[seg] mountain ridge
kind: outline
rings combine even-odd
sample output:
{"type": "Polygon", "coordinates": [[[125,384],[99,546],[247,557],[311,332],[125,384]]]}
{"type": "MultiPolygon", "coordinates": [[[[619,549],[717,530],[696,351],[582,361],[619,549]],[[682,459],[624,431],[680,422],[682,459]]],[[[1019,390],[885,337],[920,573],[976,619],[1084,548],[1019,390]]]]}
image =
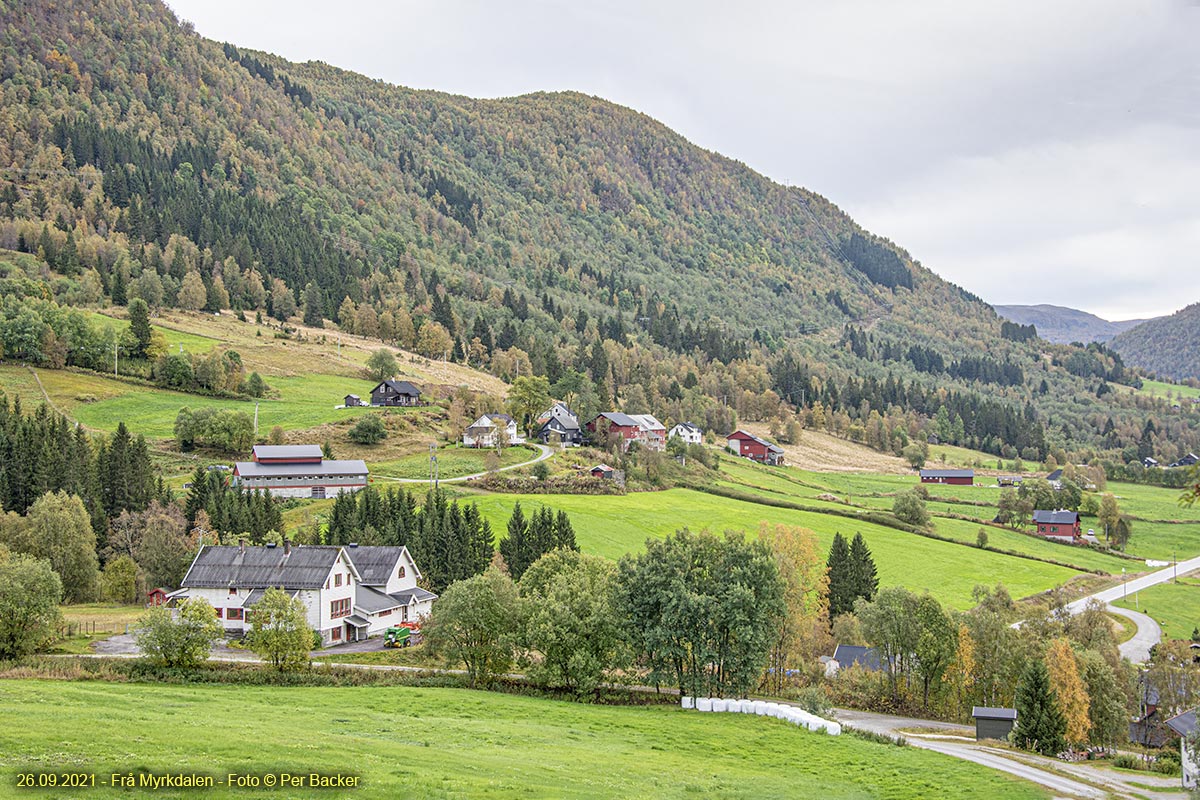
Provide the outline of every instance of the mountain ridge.
{"type": "Polygon", "coordinates": [[[1195,303],[1180,310],[1171,315],[1150,320],[1121,333],[1112,340],[1111,347],[1131,362],[1154,372],[1161,376],[1178,380],[1200,377],[1200,303],[1195,303]]]}
{"type": "Polygon", "coordinates": [[[1148,320],[1140,319],[1120,321],[1110,321],[1082,310],[1051,304],[1038,304],[1030,305],[1013,304],[1009,305],[992,305],[999,315],[1019,324],[1036,326],[1040,337],[1048,341],[1060,344],[1075,342],[1107,342],[1120,333],[1141,324],[1148,320]]]}

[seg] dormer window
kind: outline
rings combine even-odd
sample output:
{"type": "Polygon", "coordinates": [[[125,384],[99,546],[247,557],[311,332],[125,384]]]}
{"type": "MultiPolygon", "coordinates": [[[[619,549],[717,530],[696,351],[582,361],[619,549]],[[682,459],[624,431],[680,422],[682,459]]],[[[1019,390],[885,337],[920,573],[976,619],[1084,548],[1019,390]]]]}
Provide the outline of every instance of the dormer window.
{"type": "Polygon", "coordinates": [[[236,588],[230,587],[227,593],[231,596],[236,596],[238,595],[238,591],[236,588]]]}

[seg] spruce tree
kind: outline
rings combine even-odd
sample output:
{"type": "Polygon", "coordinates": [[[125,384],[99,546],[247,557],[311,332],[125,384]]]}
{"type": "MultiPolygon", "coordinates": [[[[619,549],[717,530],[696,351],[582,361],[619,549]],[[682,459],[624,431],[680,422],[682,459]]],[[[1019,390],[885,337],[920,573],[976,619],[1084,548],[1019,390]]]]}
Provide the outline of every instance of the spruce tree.
{"type": "Polygon", "coordinates": [[[555,548],[575,551],[579,550],[576,540],[575,532],[571,523],[569,517],[565,511],[559,511],[555,519],[554,528],[554,534],[555,548]]]}
{"type": "Polygon", "coordinates": [[[856,532],[849,549],[850,573],[852,577],[852,584],[855,598],[862,597],[869,601],[874,599],[879,583],[875,564],[872,555],[861,534],[856,532]]]}
{"type": "Polygon", "coordinates": [[[1051,756],[1061,752],[1065,747],[1064,735],[1066,730],[1066,721],[1051,687],[1047,667],[1042,659],[1032,659],[1026,667],[1016,688],[1015,703],[1017,714],[1017,725],[1014,735],[1014,742],[1020,747],[1051,756]]]}
{"type": "Polygon", "coordinates": [[[527,561],[528,546],[527,541],[528,524],[518,501],[514,506],[513,512],[508,523],[506,538],[500,542],[499,550],[509,568],[510,574],[514,580],[519,580],[525,569],[532,562],[527,561]]]}
{"type": "Polygon", "coordinates": [[[855,597],[854,586],[854,578],[851,567],[849,549],[845,538],[838,532],[833,540],[827,561],[828,577],[829,617],[831,621],[839,614],[852,612],[855,597]]]}

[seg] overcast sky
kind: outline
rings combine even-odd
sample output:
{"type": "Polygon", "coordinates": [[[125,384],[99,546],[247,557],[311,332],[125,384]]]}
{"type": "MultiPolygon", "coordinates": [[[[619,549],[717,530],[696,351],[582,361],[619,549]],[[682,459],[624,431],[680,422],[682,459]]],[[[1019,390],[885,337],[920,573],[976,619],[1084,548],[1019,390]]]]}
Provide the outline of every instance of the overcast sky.
{"type": "Polygon", "coordinates": [[[458,1],[167,0],[177,13],[208,37],[273,52],[295,61],[320,60],[396,84],[487,97],[570,89],[601,96],[656,117],[698,144],[738,159],[778,181],[801,185],[828,197],[869,229],[899,243],[923,264],[993,303],[1055,303],[1118,319],[1166,314],[1200,298],[1200,3],[1195,0],[1015,0],[987,4],[965,0],[794,0],[790,2],[653,2],[458,1]]]}

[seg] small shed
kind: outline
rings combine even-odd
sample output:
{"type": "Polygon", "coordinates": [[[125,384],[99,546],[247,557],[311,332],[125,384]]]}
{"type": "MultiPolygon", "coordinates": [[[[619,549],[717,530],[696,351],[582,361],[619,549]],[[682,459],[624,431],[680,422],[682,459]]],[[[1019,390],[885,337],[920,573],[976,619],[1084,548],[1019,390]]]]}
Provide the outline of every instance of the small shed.
{"type": "Polygon", "coordinates": [[[1008,708],[973,707],[972,716],[975,720],[977,740],[989,739],[1002,741],[1007,739],[1016,724],[1017,710],[1008,708]]]}
{"type": "Polygon", "coordinates": [[[157,587],[147,592],[147,606],[156,606],[165,605],[168,601],[169,590],[162,587],[157,587]]]}
{"type": "Polygon", "coordinates": [[[363,405],[361,398],[355,394],[349,394],[344,397],[344,407],[358,407],[363,405]]]}
{"type": "Polygon", "coordinates": [[[598,464],[590,469],[589,472],[593,477],[611,479],[614,477],[614,469],[606,464],[598,464]]]}

